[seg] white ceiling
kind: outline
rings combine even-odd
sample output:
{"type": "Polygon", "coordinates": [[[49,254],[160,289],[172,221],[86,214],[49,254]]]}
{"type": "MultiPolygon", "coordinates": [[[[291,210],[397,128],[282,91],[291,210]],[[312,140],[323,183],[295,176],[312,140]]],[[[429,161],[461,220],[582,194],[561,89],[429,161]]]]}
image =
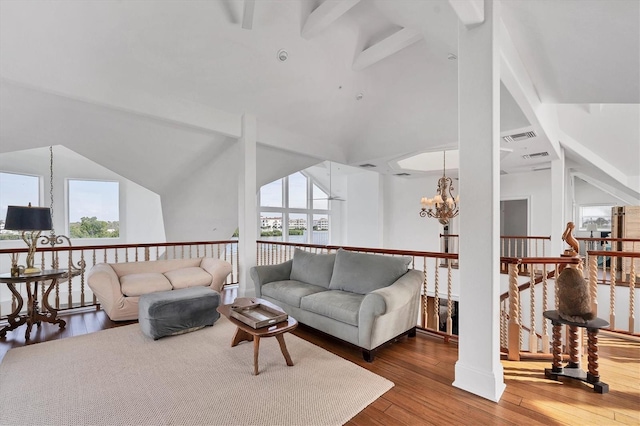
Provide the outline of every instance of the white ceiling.
{"type": "MultiPolygon", "coordinates": [[[[311,13],[326,2],[310,0],[263,0],[256,3],[251,29],[242,29],[243,0],[188,1],[89,1],[1,0],[0,9],[0,153],[60,143],[149,188],[160,188],[178,177],[186,165],[208,160],[240,135],[240,115],[246,112],[257,116],[259,142],[314,157],[356,165],[369,161],[382,173],[398,173],[389,163],[409,154],[457,146],[457,61],[448,59],[450,53],[457,54],[458,19],[447,0],[348,0],[356,5],[312,37],[304,38],[301,33],[311,13]],[[416,42],[357,72],[352,66],[361,53],[403,28],[418,35],[416,42]],[[289,60],[281,63],[276,56],[279,49],[287,49],[289,60]]],[[[638,1],[511,0],[502,2],[503,20],[542,104],[562,103],[557,116],[561,130],[573,143],[569,156],[580,156],[580,146],[602,158],[624,177],[640,176],[640,150],[638,105],[640,101],[640,10],[638,1]],[[586,116],[574,110],[591,112],[586,116]]],[[[545,133],[536,138],[507,146],[501,168],[511,173],[543,166],[557,154],[545,133]],[[522,153],[549,151],[548,159],[523,161],[522,153]]],[[[501,86],[502,134],[527,130],[540,125],[522,112],[522,105],[501,86]]],[[[594,164],[582,161],[585,169],[594,164]]]]}

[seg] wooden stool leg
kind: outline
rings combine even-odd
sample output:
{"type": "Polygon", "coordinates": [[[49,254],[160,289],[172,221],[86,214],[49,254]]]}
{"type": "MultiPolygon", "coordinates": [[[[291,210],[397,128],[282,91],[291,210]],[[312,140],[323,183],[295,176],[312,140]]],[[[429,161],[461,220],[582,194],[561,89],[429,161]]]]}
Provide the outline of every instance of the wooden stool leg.
{"type": "Polygon", "coordinates": [[[280,346],[281,351],[285,359],[288,366],[292,366],[294,365],[291,358],[286,346],[285,339],[284,341],[284,336],[281,334],[275,336],[280,346]]]}
{"type": "Polygon", "coordinates": [[[598,354],[598,329],[587,329],[588,341],[588,363],[587,382],[594,385],[594,391],[600,393],[607,393],[609,389],[607,384],[600,381],[599,371],[598,354]]]}
{"type": "Polygon", "coordinates": [[[569,347],[569,362],[566,366],[566,368],[580,368],[579,350],[578,327],[571,325],[569,327],[569,337],[568,341],[569,347]]]}
{"type": "Polygon", "coordinates": [[[552,372],[562,372],[561,355],[561,345],[562,347],[561,338],[561,332],[562,324],[553,324],[553,329],[552,333],[553,340],[552,351],[553,357],[552,372]]]}
{"type": "Polygon", "coordinates": [[[588,330],[588,380],[591,382],[595,382],[599,381],[598,360],[598,336],[597,338],[598,330],[596,329],[594,330],[588,330]]]}
{"type": "Polygon", "coordinates": [[[256,336],[254,336],[254,375],[259,375],[258,360],[260,338],[261,337],[256,336]]]}

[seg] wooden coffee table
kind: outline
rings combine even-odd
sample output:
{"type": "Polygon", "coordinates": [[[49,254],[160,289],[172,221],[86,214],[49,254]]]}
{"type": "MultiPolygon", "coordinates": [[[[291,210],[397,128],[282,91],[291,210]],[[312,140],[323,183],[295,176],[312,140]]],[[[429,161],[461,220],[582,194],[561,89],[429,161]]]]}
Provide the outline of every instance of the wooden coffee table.
{"type": "Polygon", "coordinates": [[[231,347],[237,346],[240,342],[247,341],[254,341],[254,375],[259,375],[258,360],[260,338],[276,337],[283,355],[288,366],[294,366],[286,346],[283,334],[292,331],[297,327],[298,323],[293,317],[289,316],[287,320],[274,325],[255,329],[231,316],[231,306],[245,306],[253,304],[261,304],[266,305],[278,310],[282,310],[278,306],[265,300],[257,298],[236,298],[233,304],[218,306],[217,311],[229,319],[237,328],[236,332],[231,343],[231,347]]]}

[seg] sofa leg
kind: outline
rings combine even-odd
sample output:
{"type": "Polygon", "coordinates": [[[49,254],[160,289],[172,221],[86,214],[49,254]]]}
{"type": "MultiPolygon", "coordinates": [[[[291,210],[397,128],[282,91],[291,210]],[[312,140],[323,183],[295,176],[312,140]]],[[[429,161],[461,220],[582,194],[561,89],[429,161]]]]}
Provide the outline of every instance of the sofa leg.
{"type": "Polygon", "coordinates": [[[367,362],[373,362],[373,361],[375,357],[374,351],[363,349],[362,351],[363,359],[367,362]]]}
{"type": "Polygon", "coordinates": [[[410,338],[416,337],[417,332],[416,331],[417,327],[414,327],[408,331],[408,337],[412,337],[410,338]]]}

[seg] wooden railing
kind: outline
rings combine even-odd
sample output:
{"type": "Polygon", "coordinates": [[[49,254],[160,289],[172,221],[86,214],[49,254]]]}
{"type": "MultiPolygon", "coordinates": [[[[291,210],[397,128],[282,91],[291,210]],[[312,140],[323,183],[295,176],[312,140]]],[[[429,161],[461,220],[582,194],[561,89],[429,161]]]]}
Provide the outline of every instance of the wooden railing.
{"type": "Polygon", "coordinates": [[[518,360],[523,356],[550,355],[550,328],[547,321],[541,316],[544,311],[558,308],[558,291],[556,278],[559,265],[578,264],[588,282],[592,304],[592,311],[599,317],[607,319],[611,325],[609,331],[640,336],[635,315],[635,301],[638,296],[636,285],[639,270],[637,265],[640,252],[602,251],[587,251],[588,260],[586,267],[580,258],[565,257],[547,258],[501,258],[502,262],[509,265],[508,291],[501,295],[501,346],[509,360],[518,360]],[[523,276],[521,271],[525,265],[529,265],[527,275],[523,276]],[[625,264],[624,268],[618,269],[617,264],[625,264]],[[625,317],[620,321],[616,322],[616,317],[625,317]],[[607,306],[602,306],[604,301],[608,301],[607,306]]]}
{"type": "MultiPolygon", "coordinates": [[[[221,241],[182,242],[108,245],[51,247],[40,247],[36,253],[36,266],[43,269],[62,268],[76,271],[72,277],[60,281],[56,287],[51,291],[49,304],[57,310],[64,310],[95,306],[98,302],[86,283],[86,274],[96,263],[115,263],[184,258],[214,257],[226,260],[232,264],[232,272],[227,278],[225,285],[237,284],[238,272],[238,246],[235,240],[221,241]]],[[[15,308],[15,296],[9,291],[7,286],[3,285],[0,288],[0,320],[4,320],[15,308]]],[[[26,253],[28,248],[0,249],[0,258],[4,259],[0,267],[0,273],[9,272],[11,255],[26,253]]],[[[26,300],[26,288],[22,283],[18,289],[26,300]]]]}
{"type": "MultiPolygon", "coordinates": [[[[500,245],[501,257],[512,257],[516,258],[529,257],[544,257],[549,251],[548,243],[552,240],[550,236],[515,236],[505,235],[500,237],[500,245]]],[[[439,234],[441,242],[441,248],[442,252],[451,253],[459,253],[459,234],[439,234]]]]}
{"type": "Polygon", "coordinates": [[[340,248],[351,251],[392,256],[410,256],[412,260],[410,267],[421,271],[423,275],[423,280],[419,321],[418,327],[436,334],[444,336],[445,340],[457,339],[457,316],[458,312],[456,291],[453,275],[458,273],[452,266],[458,259],[458,255],[454,253],[446,253],[383,249],[342,246],[303,244],[267,241],[257,241],[257,264],[262,265],[282,263],[293,258],[294,251],[298,249],[314,253],[332,253],[340,248]]]}

